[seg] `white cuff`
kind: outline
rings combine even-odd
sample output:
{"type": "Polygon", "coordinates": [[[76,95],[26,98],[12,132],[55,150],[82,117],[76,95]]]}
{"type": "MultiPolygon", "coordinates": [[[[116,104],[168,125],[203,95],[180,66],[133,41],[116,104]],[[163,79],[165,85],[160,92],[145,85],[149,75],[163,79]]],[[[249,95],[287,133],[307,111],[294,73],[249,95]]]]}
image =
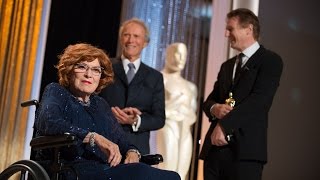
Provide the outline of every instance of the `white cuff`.
{"type": "Polygon", "coordinates": [[[137,116],[137,122],[134,124],[132,124],[132,128],[133,132],[137,132],[141,124],[141,118],[138,114],[137,116]]]}
{"type": "Polygon", "coordinates": [[[212,105],[210,109],[210,113],[212,116],[214,120],[216,118],[214,114],[213,115],[212,110],[216,104],[216,103],[212,105]]]}

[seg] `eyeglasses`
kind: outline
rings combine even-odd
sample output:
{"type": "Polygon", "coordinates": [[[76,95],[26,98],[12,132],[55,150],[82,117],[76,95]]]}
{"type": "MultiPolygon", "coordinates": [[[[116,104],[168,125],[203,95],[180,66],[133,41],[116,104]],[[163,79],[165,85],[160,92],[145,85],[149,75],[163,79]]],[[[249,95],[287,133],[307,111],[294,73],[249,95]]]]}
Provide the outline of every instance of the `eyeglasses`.
{"type": "Polygon", "coordinates": [[[90,68],[87,64],[83,63],[78,63],[74,65],[75,72],[79,73],[83,73],[89,70],[89,68],[94,76],[98,76],[101,75],[102,71],[104,68],[99,66],[91,67],[90,68]]]}

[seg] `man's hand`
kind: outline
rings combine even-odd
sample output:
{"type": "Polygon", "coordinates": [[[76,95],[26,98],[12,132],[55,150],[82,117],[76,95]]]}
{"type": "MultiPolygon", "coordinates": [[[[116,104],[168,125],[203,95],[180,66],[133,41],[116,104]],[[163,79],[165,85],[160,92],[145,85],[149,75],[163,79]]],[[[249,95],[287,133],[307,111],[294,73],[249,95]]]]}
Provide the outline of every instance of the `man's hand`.
{"type": "Polygon", "coordinates": [[[226,141],[224,132],[222,128],[218,122],[214,129],[211,135],[211,143],[214,145],[219,146],[223,146],[228,144],[228,142],[226,141]]]}
{"type": "Polygon", "coordinates": [[[218,118],[219,119],[221,119],[233,109],[232,107],[226,104],[220,104],[216,103],[211,110],[211,114],[218,118]]]}
{"type": "Polygon", "coordinates": [[[141,111],[136,108],[132,107],[127,107],[123,109],[121,109],[118,107],[112,107],[111,109],[114,115],[120,124],[130,124],[130,125],[134,124],[137,120],[137,115],[141,115],[141,111]]]}

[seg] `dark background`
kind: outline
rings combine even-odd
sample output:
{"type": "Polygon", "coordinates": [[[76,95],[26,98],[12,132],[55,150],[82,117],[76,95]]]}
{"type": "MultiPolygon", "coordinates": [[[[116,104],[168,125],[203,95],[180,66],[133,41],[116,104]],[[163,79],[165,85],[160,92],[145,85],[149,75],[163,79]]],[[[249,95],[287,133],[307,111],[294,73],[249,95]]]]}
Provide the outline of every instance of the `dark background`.
{"type": "Polygon", "coordinates": [[[320,43],[319,1],[315,0],[306,0],[302,1],[296,0],[260,0],[259,16],[262,28],[261,36],[261,43],[281,55],[284,62],[284,69],[279,88],[269,115],[269,161],[265,168],[263,180],[320,180],[320,145],[319,134],[320,124],[319,111],[320,77],[318,73],[320,65],[319,61],[320,43]]]}
{"type": "Polygon", "coordinates": [[[57,75],[57,71],[54,67],[58,62],[58,56],[68,45],[82,42],[89,43],[105,50],[110,57],[114,57],[116,55],[118,35],[118,32],[120,21],[121,6],[122,2],[121,0],[80,0],[75,1],[53,0],[51,5],[51,9],[49,23],[46,47],[40,95],[41,94],[45,86],[49,83],[58,81],[57,75]]]}

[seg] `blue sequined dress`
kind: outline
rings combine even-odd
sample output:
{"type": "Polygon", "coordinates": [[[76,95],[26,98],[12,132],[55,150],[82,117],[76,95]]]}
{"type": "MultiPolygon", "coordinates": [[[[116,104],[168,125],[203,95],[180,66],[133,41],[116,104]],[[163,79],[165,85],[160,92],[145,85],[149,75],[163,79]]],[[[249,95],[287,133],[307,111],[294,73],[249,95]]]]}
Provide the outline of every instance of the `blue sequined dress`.
{"type": "MultiPolygon", "coordinates": [[[[90,132],[95,132],[105,137],[118,145],[122,156],[125,157],[126,152],[132,148],[137,149],[132,145],[130,145],[122,128],[113,115],[110,107],[106,101],[98,95],[94,94],[90,96],[90,104],[84,104],[80,102],[64,87],[56,83],[51,83],[46,87],[42,97],[40,105],[37,109],[35,123],[36,136],[43,135],[52,135],[63,134],[67,132],[76,136],[78,140],[77,145],[73,147],[66,148],[62,150],[61,157],[68,163],[72,162],[73,166],[77,173],[80,179],[106,180],[107,179],[126,179],[130,176],[130,179],[180,179],[178,174],[174,172],[157,169],[141,163],[123,164],[111,168],[107,162],[107,156],[96,146],[92,147],[87,143],[82,142],[86,135],[90,132]]],[[[50,157],[53,157],[51,151],[38,151],[36,158],[38,161],[51,160],[50,157]]],[[[73,172],[65,172],[63,179],[75,179],[73,172]]]]}

